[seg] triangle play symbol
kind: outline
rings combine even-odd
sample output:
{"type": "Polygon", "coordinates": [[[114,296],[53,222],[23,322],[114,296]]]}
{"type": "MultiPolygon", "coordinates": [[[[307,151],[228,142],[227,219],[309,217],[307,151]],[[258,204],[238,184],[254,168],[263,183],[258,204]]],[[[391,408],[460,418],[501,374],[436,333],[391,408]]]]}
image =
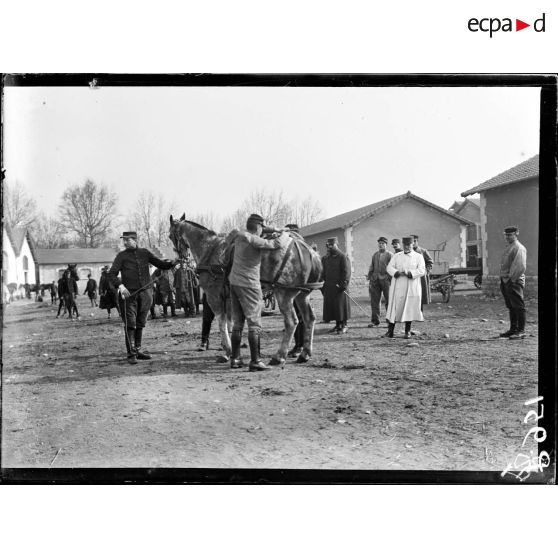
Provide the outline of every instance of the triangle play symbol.
{"type": "Polygon", "coordinates": [[[531,25],[522,21],[523,20],[516,19],[516,31],[519,31],[526,28],[530,26],[531,25]]]}

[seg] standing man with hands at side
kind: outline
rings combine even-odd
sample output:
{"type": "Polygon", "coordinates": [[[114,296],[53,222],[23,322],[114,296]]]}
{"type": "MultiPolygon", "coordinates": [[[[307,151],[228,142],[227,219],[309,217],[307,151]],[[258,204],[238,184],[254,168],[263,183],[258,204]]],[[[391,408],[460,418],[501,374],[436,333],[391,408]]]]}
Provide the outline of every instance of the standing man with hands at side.
{"type": "Polygon", "coordinates": [[[177,264],[178,260],[172,262],[160,260],[147,249],[137,247],[137,232],[129,231],[121,235],[125,249],[118,253],[108,273],[108,279],[113,286],[118,289],[120,300],[121,315],[125,325],[125,341],[127,352],[127,359],[130,364],[136,364],[138,359],[147,360],[152,358],[148,351],[141,351],[142,335],[152,302],[151,277],[149,271],[149,263],[162,270],[170,269],[177,264]],[[120,272],[121,278],[117,277],[120,272]]]}
{"type": "Polygon", "coordinates": [[[371,312],[372,310],[371,322],[368,327],[380,326],[380,302],[383,293],[385,308],[387,309],[389,298],[389,290],[392,277],[388,274],[386,269],[393,255],[387,248],[387,237],[380,237],[378,240],[378,251],[373,254],[367,277],[369,281],[369,291],[371,303],[371,312]]]}

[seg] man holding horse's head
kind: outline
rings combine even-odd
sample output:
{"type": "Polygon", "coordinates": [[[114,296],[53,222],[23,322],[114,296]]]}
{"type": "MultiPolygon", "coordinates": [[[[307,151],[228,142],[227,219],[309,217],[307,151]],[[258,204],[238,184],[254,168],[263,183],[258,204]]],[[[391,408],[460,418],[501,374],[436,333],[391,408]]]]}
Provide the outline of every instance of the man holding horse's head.
{"type": "Polygon", "coordinates": [[[152,302],[152,282],[149,270],[149,264],[161,269],[171,269],[178,261],[164,261],[156,257],[147,249],[138,247],[136,231],[127,231],[121,235],[125,249],[117,255],[108,273],[108,278],[111,284],[117,289],[121,298],[120,302],[121,316],[125,325],[125,340],[129,364],[136,364],[138,359],[143,360],[151,359],[151,355],[146,351],[141,351],[142,335],[152,302]]]}
{"type": "Polygon", "coordinates": [[[260,274],[261,254],[262,250],[274,250],[281,247],[285,239],[286,232],[264,227],[264,219],[260,215],[251,214],[247,220],[246,230],[237,234],[234,243],[234,254],[232,267],[229,277],[229,281],[231,289],[231,304],[233,319],[233,328],[231,338],[232,351],[231,358],[231,368],[239,368],[243,366],[240,356],[241,339],[245,321],[248,321],[248,336],[251,358],[249,366],[249,371],[256,371],[269,369],[260,358],[261,314],[263,302],[260,280],[260,274]],[[263,230],[273,232],[280,232],[279,237],[266,240],[261,237],[263,230]]]}

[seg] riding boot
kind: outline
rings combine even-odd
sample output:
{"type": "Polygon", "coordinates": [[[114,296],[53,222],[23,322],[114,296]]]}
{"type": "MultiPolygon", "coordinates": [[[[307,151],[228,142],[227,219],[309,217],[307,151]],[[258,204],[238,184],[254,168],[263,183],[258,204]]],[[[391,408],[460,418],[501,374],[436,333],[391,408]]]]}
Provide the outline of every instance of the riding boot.
{"type": "Polygon", "coordinates": [[[518,323],[516,311],[513,309],[509,309],[509,312],[510,326],[509,330],[501,334],[500,333],[500,337],[508,337],[508,338],[517,331],[518,323]]]}
{"type": "Polygon", "coordinates": [[[526,309],[520,309],[515,311],[517,320],[516,330],[509,336],[509,339],[521,339],[525,337],[526,309]]]}
{"type": "Polygon", "coordinates": [[[384,336],[384,337],[393,338],[394,334],[395,323],[392,323],[388,322],[388,330],[384,336]]]}
{"type": "Polygon", "coordinates": [[[233,330],[231,334],[231,354],[230,367],[234,369],[235,368],[240,368],[244,365],[240,356],[240,350],[242,334],[242,330],[233,330]]]}
{"type": "Polygon", "coordinates": [[[177,316],[176,312],[176,308],[174,302],[171,302],[170,305],[171,313],[171,317],[175,317],[177,316]]]}
{"type": "Polygon", "coordinates": [[[150,360],[152,357],[148,351],[141,351],[143,328],[138,327],[135,331],[135,343],[136,353],[137,359],[142,360],[150,360]]]}
{"type": "Polygon", "coordinates": [[[410,321],[406,321],[405,324],[405,333],[404,337],[405,339],[409,339],[411,336],[411,328],[412,322],[410,321]]]}
{"type": "Polygon", "coordinates": [[[260,352],[260,332],[256,330],[249,330],[248,335],[248,340],[250,349],[251,359],[249,366],[249,371],[260,371],[267,370],[270,368],[265,365],[261,359],[260,352]]]}
{"type": "Polygon", "coordinates": [[[125,342],[127,351],[127,359],[130,364],[137,364],[137,357],[135,343],[135,328],[126,328],[125,342]]]}

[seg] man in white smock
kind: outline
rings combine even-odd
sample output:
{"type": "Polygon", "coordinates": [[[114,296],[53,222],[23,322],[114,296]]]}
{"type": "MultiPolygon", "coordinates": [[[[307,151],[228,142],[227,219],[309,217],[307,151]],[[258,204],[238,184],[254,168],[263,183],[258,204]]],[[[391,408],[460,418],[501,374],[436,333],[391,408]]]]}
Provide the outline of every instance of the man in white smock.
{"type": "Polygon", "coordinates": [[[403,251],[393,255],[386,269],[388,273],[393,278],[390,285],[389,300],[386,317],[388,321],[388,331],[385,336],[393,339],[395,324],[405,322],[405,339],[410,338],[412,321],[424,321],[421,309],[421,277],[426,274],[425,261],[422,255],[412,250],[413,239],[405,236],[402,240],[403,251]]]}

